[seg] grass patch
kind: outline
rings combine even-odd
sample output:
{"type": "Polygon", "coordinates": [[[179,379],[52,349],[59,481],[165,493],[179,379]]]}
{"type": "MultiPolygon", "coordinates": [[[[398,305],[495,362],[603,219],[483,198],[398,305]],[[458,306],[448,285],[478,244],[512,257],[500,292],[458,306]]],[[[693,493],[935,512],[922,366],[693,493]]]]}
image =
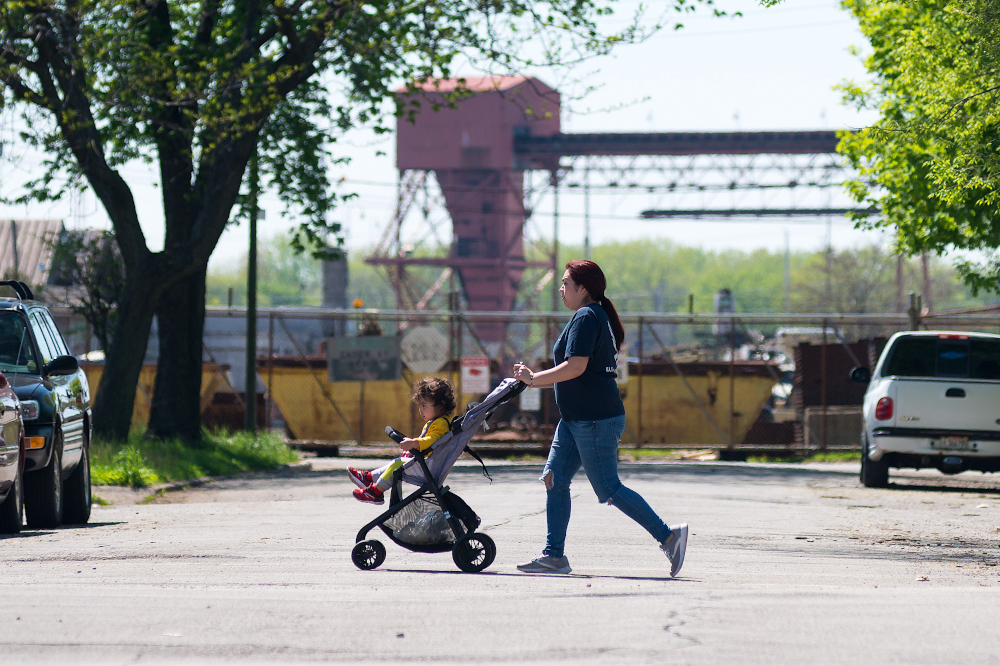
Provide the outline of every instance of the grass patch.
{"type": "Polygon", "coordinates": [[[828,451],[826,452],[817,452],[807,456],[792,456],[788,455],[774,456],[748,456],[748,462],[792,463],[815,462],[860,462],[860,451],[828,451]]]}
{"type": "Polygon", "coordinates": [[[177,440],[162,440],[146,439],[143,432],[132,432],[125,443],[106,442],[95,438],[91,446],[91,475],[94,484],[128,486],[139,488],[161,483],[189,480],[205,477],[235,474],[240,472],[269,470],[298,460],[298,454],[284,444],[279,436],[269,433],[253,435],[243,432],[232,433],[218,431],[204,434],[200,441],[187,443],[177,440]]]}
{"type": "Polygon", "coordinates": [[[532,463],[545,462],[547,457],[537,454],[515,454],[513,455],[509,455],[504,458],[505,461],[513,463],[532,463]]]}
{"type": "Polygon", "coordinates": [[[139,502],[140,505],[144,505],[156,503],[161,498],[165,497],[166,493],[164,488],[162,488],[149,495],[139,502]]]}
{"type": "Polygon", "coordinates": [[[625,446],[620,446],[618,452],[620,460],[629,460],[635,462],[646,460],[677,460],[681,459],[686,455],[691,455],[695,453],[695,450],[681,449],[670,449],[658,447],[653,448],[641,447],[637,447],[627,445],[625,446]]]}

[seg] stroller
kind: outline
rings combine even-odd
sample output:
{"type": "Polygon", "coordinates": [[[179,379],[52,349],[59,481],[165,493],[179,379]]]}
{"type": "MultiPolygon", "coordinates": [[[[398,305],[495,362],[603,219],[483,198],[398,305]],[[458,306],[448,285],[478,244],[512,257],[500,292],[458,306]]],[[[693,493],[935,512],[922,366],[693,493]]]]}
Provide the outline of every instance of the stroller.
{"type": "MultiPolygon", "coordinates": [[[[374,569],[384,562],[387,550],[380,541],[366,538],[369,531],[377,526],[395,543],[411,551],[433,553],[451,551],[456,565],[464,572],[481,572],[493,562],[496,552],[495,544],[488,535],[476,532],[481,520],[469,506],[443,484],[455,461],[466,450],[482,464],[482,460],[468,447],[468,443],[497,407],[522,392],[527,385],[508,377],[481,402],[470,404],[465,413],[455,418],[449,431],[424,452],[414,450],[410,459],[394,474],[389,500],[389,508],[359,531],[352,554],[353,563],[362,570],[374,569]],[[403,481],[420,487],[411,494],[402,498],[403,481]],[[432,450],[433,456],[426,458],[432,450]]],[[[385,433],[399,444],[405,436],[401,433],[388,426],[385,433]]],[[[489,476],[483,464],[484,475],[489,476]]]]}

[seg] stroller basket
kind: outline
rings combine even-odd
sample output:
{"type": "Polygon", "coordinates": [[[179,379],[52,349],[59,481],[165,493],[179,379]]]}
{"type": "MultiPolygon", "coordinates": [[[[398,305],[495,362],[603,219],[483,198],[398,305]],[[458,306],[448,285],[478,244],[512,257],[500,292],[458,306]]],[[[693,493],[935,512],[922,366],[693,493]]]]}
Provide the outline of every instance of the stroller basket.
{"type": "Polygon", "coordinates": [[[438,503],[432,498],[422,498],[409,504],[385,521],[382,526],[395,542],[416,546],[424,546],[454,543],[456,537],[438,503]]]}
{"type": "MultiPolygon", "coordinates": [[[[399,545],[415,551],[428,552],[438,552],[451,549],[457,539],[456,535],[450,524],[440,503],[432,493],[420,497],[414,501],[401,507],[398,511],[379,525],[389,538],[399,545]]],[[[459,519],[467,532],[473,532],[479,525],[481,520],[463,500],[452,492],[448,491],[442,495],[448,513],[459,519]]]]}

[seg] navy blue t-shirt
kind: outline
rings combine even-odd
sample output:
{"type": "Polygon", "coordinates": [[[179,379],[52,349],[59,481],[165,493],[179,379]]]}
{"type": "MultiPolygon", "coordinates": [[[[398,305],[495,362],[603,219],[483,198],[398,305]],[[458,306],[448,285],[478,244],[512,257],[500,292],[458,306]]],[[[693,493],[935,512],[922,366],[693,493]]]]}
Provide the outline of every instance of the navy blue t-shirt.
{"type": "Polygon", "coordinates": [[[587,368],[579,377],[555,384],[555,397],[562,419],[569,421],[594,421],[624,415],[625,411],[616,382],[617,363],[615,341],[609,318],[600,304],[592,303],[578,309],[553,346],[554,361],[557,366],[571,356],[589,357],[587,368]]]}

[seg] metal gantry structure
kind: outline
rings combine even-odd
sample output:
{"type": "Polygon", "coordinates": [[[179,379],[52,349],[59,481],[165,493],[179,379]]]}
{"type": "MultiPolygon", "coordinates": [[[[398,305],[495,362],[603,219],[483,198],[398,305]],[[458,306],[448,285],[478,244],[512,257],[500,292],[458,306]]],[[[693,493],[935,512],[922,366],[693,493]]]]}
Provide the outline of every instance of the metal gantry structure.
{"type": "MultiPolygon", "coordinates": [[[[857,210],[842,189],[845,182],[856,176],[836,151],[838,139],[836,131],[611,133],[561,133],[558,121],[558,93],[537,81],[517,76],[474,81],[469,97],[453,106],[399,125],[397,141],[398,193],[396,210],[369,262],[386,268],[400,309],[423,310],[447,284],[451,293],[461,291],[467,310],[500,311],[538,307],[545,285],[551,285],[553,310],[558,304],[559,245],[560,197],[583,195],[585,252],[589,252],[590,196],[645,196],[650,205],[638,215],[643,219],[838,217],[857,210]],[[415,250],[430,239],[442,256],[422,256],[415,250]],[[537,211],[545,200],[552,200],[551,217],[546,219],[537,211]],[[521,284],[527,269],[541,269],[537,280],[521,284]],[[419,281],[413,271],[419,266],[436,268],[419,281]]],[[[505,328],[482,323],[476,326],[485,341],[503,341],[505,328]]]]}

